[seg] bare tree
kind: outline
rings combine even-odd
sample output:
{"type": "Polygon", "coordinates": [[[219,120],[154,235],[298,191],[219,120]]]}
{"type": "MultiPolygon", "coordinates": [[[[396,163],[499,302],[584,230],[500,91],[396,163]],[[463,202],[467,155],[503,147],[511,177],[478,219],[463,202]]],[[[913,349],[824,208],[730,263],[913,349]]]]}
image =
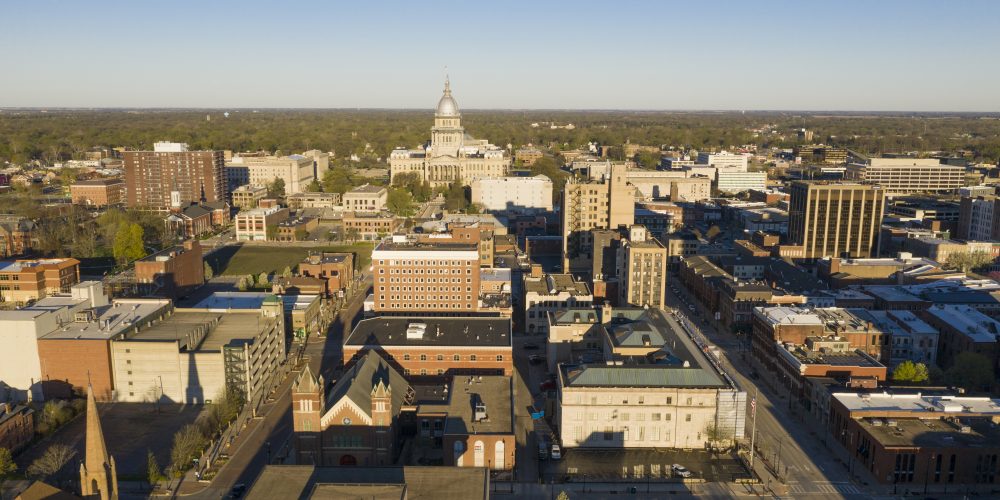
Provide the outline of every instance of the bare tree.
{"type": "Polygon", "coordinates": [[[26,471],[29,476],[43,480],[54,478],[61,482],[65,467],[76,454],[76,450],[65,444],[59,443],[55,443],[47,448],[43,454],[29,465],[26,471]]]}

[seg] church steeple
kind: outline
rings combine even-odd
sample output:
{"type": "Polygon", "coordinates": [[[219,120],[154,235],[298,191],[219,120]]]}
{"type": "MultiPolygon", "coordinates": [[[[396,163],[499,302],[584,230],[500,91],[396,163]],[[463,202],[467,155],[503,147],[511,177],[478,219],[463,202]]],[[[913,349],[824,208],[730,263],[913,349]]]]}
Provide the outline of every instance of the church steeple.
{"type": "Polygon", "coordinates": [[[108,454],[93,392],[92,386],[88,386],[86,414],[86,439],[85,462],[81,464],[80,472],[81,482],[81,493],[84,498],[99,498],[103,500],[118,500],[118,489],[116,467],[113,457],[108,454]]]}

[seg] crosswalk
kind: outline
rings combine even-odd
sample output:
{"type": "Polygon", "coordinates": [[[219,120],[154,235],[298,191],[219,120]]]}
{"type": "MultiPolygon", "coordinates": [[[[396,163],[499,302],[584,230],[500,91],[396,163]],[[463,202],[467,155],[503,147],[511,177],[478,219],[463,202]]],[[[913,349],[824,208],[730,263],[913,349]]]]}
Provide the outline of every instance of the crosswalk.
{"type": "Polygon", "coordinates": [[[862,493],[859,487],[849,483],[812,482],[810,483],[799,483],[789,484],[788,488],[788,492],[793,495],[826,494],[840,494],[849,495],[862,493]]]}

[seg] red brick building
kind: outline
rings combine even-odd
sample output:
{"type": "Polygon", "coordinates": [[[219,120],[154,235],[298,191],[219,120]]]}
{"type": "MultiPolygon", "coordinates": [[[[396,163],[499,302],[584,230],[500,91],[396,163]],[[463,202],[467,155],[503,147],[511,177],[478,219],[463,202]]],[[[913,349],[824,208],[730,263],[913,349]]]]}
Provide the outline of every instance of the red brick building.
{"type": "Polygon", "coordinates": [[[79,261],[72,258],[54,259],[0,261],[0,301],[21,302],[37,300],[56,293],[69,292],[71,286],[79,282],[79,261]]]}
{"type": "Polygon", "coordinates": [[[204,284],[204,266],[201,247],[198,240],[185,240],[182,245],[161,251],[135,262],[135,277],[138,284],[148,295],[176,298],[186,296],[194,289],[204,284]]]}
{"type": "Polygon", "coordinates": [[[350,253],[335,253],[325,252],[321,254],[307,256],[298,266],[298,274],[304,277],[320,279],[325,282],[326,294],[335,295],[349,287],[354,277],[354,255],[350,253]]]}
{"type": "Polygon", "coordinates": [[[165,210],[173,206],[183,206],[200,201],[208,202],[223,201],[226,197],[226,177],[224,171],[223,151],[187,151],[187,144],[169,144],[165,145],[158,143],[153,151],[126,151],[122,153],[125,175],[127,202],[128,207],[142,207],[165,210]],[[172,193],[177,193],[175,200],[172,193]]]}
{"type": "Polygon", "coordinates": [[[30,443],[34,436],[33,411],[30,407],[25,405],[13,406],[9,403],[0,403],[0,448],[5,448],[15,453],[30,443]]]}
{"type": "Polygon", "coordinates": [[[382,317],[362,320],[345,340],[343,353],[345,365],[360,359],[367,351],[376,351],[406,376],[436,376],[462,374],[493,375],[499,374],[509,376],[513,373],[513,363],[510,318],[465,317],[382,317]]]}
{"type": "Polygon", "coordinates": [[[372,257],[374,280],[375,312],[406,313],[463,314],[478,311],[478,304],[480,255],[478,241],[456,242],[449,238],[447,242],[425,242],[419,239],[395,235],[391,240],[385,240],[373,250],[372,257]]]}
{"type": "Polygon", "coordinates": [[[77,181],[70,186],[71,199],[75,204],[87,206],[102,207],[123,205],[126,200],[125,188],[126,184],[122,179],[116,178],[110,178],[106,179],[97,179],[77,181]]]}

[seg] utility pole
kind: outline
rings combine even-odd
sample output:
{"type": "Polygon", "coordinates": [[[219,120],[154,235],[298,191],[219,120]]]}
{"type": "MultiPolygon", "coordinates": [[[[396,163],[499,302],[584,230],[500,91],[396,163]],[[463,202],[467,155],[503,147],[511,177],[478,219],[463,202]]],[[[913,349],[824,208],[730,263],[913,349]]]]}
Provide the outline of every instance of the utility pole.
{"type": "Polygon", "coordinates": [[[751,472],[752,474],[754,459],[755,451],[756,421],[756,401],[758,393],[758,390],[755,386],[755,393],[753,398],[751,402],[751,409],[753,421],[752,426],[750,448],[750,464],[751,472]]]}

